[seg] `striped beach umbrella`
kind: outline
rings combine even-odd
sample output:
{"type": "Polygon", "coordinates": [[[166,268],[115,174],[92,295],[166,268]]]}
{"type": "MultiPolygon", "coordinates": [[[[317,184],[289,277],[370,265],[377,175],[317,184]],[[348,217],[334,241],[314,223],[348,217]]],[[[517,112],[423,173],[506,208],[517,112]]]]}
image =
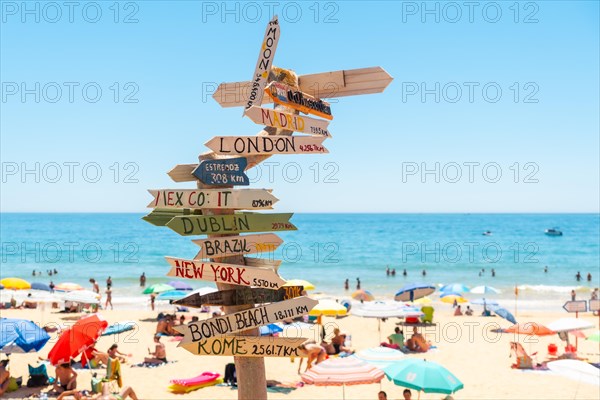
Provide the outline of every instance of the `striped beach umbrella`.
{"type": "Polygon", "coordinates": [[[162,283],[158,283],[150,286],[146,288],[143,292],[143,294],[144,294],[160,293],[176,289],[173,286],[162,283]]]}
{"type": "Polygon", "coordinates": [[[385,347],[374,347],[372,348],[364,349],[359,351],[355,353],[352,357],[356,357],[373,365],[381,369],[382,369],[391,364],[404,358],[404,354],[400,351],[393,348],[385,347]]]}
{"type": "Polygon", "coordinates": [[[497,294],[501,293],[501,291],[493,287],[487,286],[476,286],[470,290],[471,293],[480,294],[497,294]]]}
{"type": "Polygon", "coordinates": [[[395,295],[395,301],[414,301],[418,299],[422,298],[431,294],[435,291],[435,287],[431,285],[423,283],[413,283],[405,286],[398,291],[395,295]]]}
{"type": "Polygon", "coordinates": [[[83,290],[82,286],[78,284],[70,282],[65,282],[59,284],[55,286],[55,291],[66,291],[64,292],[79,290],[83,290]]]}
{"type": "Polygon", "coordinates": [[[448,284],[441,287],[440,290],[442,292],[452,292],[456,293],[469,292],[469,287],[463,284],[458,283],[454,283],[452,284],[448,284]]]}
{"type": "Polygon", "coordinates": [[[366,290],[361,289],[356,291],[351,295],[352,299],[362,301],[372,301],[375,299],[372,293],[371,292],[366,290]]]}

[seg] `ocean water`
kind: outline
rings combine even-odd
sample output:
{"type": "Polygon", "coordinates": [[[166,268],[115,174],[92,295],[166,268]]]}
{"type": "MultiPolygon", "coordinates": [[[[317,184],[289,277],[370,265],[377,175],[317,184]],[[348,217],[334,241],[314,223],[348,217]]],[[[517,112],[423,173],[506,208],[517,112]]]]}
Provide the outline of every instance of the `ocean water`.
{"type": "MultiPolygon", "coordinates": [[[[284,260],[278,272],[282,277],[307,279],[316,285],[316,291],[342,296],[344,279],[350,279],[350,289],[355,289],[356,278],[360,278],[362,288],[382,296],[390,297],[405,284],[415,282],[438,284],[458,282],[469,286],[488,285],[503,290],[503,296],[512,296],[516,284],[520,289],[520,296],[533,299],[554,298],[566,299],[574,287],[583,297],[588,298],[589,288],[598,287],[600,272],[600,216],[596,214],[295,214],[292,219],[299,231],[276,233],[285,241],[275,252],[257,256],[284,260]],[[565,233],[561,238],[544,235],[544,229],[558,227],[565,233]],[[396,277],[386,276],[386,269],[396,269],[396,277]],[[574,276],[579,270],[583,278],[578,282],[574,276]],[[491,236],[481,235],[486,230],[493,231],[491,236]],[[591,282],[586,281],[588,272],[592,274],[591,282]]],[[[140,219],[144,214],[20,214],[4,213],[0,215],[1,251],[1,277],[17,276],[33,281],[75,282],[89,288],[88,278],[94,277],[103,285],[108,276],[112,277],[115,296],[135,297],[140,295],[138,281],[140,273],[145,272],[149,283],[170,281],[165,275],[170,268],[162,256],[166,255],[192,259],[200,249],[189,237],[180,236],[166,227],[156,227],[140,219]],[[58,275],[48,276],[47,269],[58,269],[58,275]],[[32,270],[43,271],[43,276],[32,276],[32,270]]],[[[189,281],[196,287],[211,285],[204,282],[189,281]]]]}

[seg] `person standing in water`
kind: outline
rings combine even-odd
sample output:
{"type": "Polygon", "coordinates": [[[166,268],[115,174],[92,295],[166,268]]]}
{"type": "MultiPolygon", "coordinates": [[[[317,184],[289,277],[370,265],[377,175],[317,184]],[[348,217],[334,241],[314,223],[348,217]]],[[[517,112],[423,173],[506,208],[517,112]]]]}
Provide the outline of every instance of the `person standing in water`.
{"type": "Polygon", "coordinates": [[[359,278],[357,276],[356,280],[357,282],[356,289],[359,290],[360,290],[361,286],[361,283],[359,278]]]}
{"type": "Polygon", "coordinates": [[[344,283],[344,288],[345,290],[349,290],[349,279],[346,279],[344,283]]]}

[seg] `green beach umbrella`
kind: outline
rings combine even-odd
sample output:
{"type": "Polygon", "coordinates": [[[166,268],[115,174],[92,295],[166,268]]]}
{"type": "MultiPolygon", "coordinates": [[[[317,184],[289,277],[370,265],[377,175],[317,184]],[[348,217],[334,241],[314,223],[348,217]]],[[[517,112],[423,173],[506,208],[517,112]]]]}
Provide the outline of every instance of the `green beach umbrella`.
{"type": "Polygon", "coordinates": [[[597,342],[600,342],[600,331],[598,331],[586,337],[586,340],[597,342]]]}
{"type": "Polygon", "coordinates": [[[407,358],[389,365],[383,369],[386,376],[397,385],[427,393],[436,393],[451,394],[465,387],[460,380],[443,366],[434,362],[413,358],[407,358]]]}
{"type": "Polygon", "coordinates": [[[160,283],[159,284],[155,284],[150,286],[143,291],[143,294],[146,294],[159,293],[168,291],[176,289],[174,287],[166,284],[160,283]]]}

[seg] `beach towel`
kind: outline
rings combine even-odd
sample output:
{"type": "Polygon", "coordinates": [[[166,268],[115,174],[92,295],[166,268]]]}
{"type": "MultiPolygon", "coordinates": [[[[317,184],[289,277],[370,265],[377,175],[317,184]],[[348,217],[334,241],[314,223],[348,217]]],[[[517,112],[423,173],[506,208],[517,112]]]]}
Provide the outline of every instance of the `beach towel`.
{"type": "Polygon", "coordinates": [[[119,359],[114,359],[109,357],[107,367],[107,375],[106,380],[111,381],[116,380],[119,387],[122,387],[122,383],[121,366],[119,359]]]}
{"type": "Polygon", "coordinates": [[[216,385],[219,385],[223,383],[223,378],[219,378],[212,381],[201,384],[190,386],[185,386],[172,384],[167,388],[173,393],[180,394],[187,393],[203,388],[216,385]]]}
{"type": "Polygon", "coordinates": [[[132,364],[131,367],[136,367],[153,368],[168,364],[175,363],[178,361],[176,360],[172,361],[169,361],[157,364],[155,363],[147,363],[143,362],[136,364],[132,364]]]}

